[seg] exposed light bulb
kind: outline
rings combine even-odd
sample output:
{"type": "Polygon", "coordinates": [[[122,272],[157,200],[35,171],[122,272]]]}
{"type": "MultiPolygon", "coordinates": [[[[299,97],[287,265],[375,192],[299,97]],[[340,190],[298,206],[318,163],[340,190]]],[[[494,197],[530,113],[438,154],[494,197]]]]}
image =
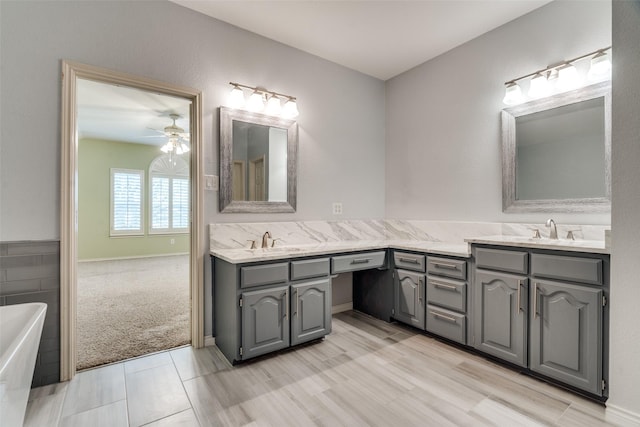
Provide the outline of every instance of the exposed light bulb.
{"type": "Polygon", "coordinates": [[[267,102],[266,110],[266,114],[273,115],[280,115],[281,111],[282,111],[281,102],[279,97],[275,95],[272,95],[267,102]]]}
{"type": "Polygon", "coordinates": [[[558,75],[557,88],[562,91],[570,90],[576,88],[581,85],[581,80],[578,74],[577,69],[570,63],[563,66],[558,69],[558,75]]]}
{"type": "Polygon", "coordinates": [[[289,99],[285,104],[283,108],[282,115],[287,118],[294,118],[298,116],[299,114],[295,98],[289,98],[289,99]]]}
{"type": "Polygon", "coordinates": [[[531,79],[528,93],[529,97],[534,98],[540,98],[549,95],[551,89],[550,84],[545,75],[541,73],[538,73],[531,79]]]}
{"type": "Polygon", "coordinates": [[[229,106],[232,108],[241,108],[243,107],[245,102],[243,90],[238,86],[234,86],[230,93],[229,98],[229,106]]]}
{"type": "Polygon", "coordinates": [[[259,112],[263,110],[264,108],[264,104],[263,95],[256,90],[252,94],[249,99],[246,106],[248,110],[255,112],[259,112]]]}
{"type": "Polygon", "coordinates": [[[606,79],[610,77],[611,69],[611,62],[606,52],[600,50],[591,60],[590,68],[588,72],[588,76],[589,80],[597,80],[606,79]]]}
{"type": "Polygon", "coordinates": [[[519,103],[523,101],[523,97],[521,89],[519,85],[515,82],[511,82],[506,85],[505,93],[505,97],[503,99],[503,103],[510,105],[514,105],[519,103]]]}

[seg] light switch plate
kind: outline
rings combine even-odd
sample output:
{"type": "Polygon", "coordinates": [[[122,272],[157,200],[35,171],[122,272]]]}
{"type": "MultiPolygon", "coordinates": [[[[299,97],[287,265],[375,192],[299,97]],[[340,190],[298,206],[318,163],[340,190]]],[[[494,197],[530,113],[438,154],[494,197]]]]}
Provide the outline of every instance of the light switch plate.
{"type": "Polygon", "coordinates": [[[218,191],[219,189],[219,177],[215,175],[205,175],[205,190],[212,191],[218,191]]]}
{"type": "Polygon", "coordinates": [[[333,214],[336,215],[342,215],[343,211],[343,207],[341,202],[334,202],[333,205],[333,214]]]}

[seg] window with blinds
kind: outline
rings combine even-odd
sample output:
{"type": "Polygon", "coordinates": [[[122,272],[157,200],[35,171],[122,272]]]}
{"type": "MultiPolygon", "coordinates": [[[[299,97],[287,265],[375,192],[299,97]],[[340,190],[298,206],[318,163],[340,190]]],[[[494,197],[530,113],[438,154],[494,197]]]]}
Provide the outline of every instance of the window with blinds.
{"type": "Polygon", "coordinates": [[[189,230],[190,216],[190,188],[188,163],[180,157],[163,155],[155,159],[150,166],[150,224],[149,233],[153,234],[168,233],[184,233],[189,230]]]}
{"type": "Polygon", "coordinates": [[[140,170],[136,170],[118,169],[112,168],[110,173],[111,177],[110,236],[127,235],[143,235],[143,203],[144,171],[140,170]]]}

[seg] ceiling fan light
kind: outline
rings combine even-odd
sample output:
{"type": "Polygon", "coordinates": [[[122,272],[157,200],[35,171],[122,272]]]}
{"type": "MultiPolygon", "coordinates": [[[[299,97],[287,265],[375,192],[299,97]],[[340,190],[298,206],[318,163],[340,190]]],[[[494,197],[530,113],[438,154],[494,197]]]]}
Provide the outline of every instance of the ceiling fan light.
{"type": "Polygon", "coordinates": [[[294,118],[298,116],[299,112],[297,108],[297,104],[295,98],[289,98],[289,100],[284,104],[282,115],[285,117],[290,118],[294,118]]]}
{"type": "Polygon", "coordinates": [[[505,92],[505,96],[503,99],[503,103],[510,105],[514,105],[519,103],[523,101],[522,91],[519,85],[515,82],[510,82],[506,85],[505,92]]]}
{"type": "Polygon", "coordinates": [[[184,143],[180,143],[180,147],[183,153],[189,152],[190,150],[189,146],[184,143]]]}
{"type": "Polygon", "coordinates": [[[246,106],[249,111],[258,112],[263,111],[264,107],[263,95],[257,91],[254,91],[250,97],[248,101],[246,106]]]}
{"type": "Polygon", "coordinates": [[[168,152],[172,151],[172,147],[170,143],[166,143],[161,147],[161,151],[165,153],[170,153],[168,152]]]}
{"type": "Polygon", "coordinates": [[[272,115],[280,115],[282,108],[280,98],[274,94],[274,95],[271,96],[267,102],[266,111],[267,114],[272,115]]]}
{"type": "Polygon", "coordinates": [[[229,106],[232,108],[241,108],[245,105],[244,93],[242,89],[238,86],[234,86],[229,95],[229,106]]]}

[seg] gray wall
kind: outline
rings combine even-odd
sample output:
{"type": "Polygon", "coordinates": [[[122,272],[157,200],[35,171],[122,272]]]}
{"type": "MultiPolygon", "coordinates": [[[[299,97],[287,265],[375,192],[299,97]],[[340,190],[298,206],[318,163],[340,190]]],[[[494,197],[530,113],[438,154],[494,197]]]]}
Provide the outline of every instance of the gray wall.
{"type": "MultiPolygon", "coordinates": [[[[384,83],[375,79],[213,19],[166,1],[128,1],[24,2],[2,1],[0,36],[2,109],[1,212],[0,241],[59,239],[60,59],[68,59],[196,88],[203,91],[203,132],[205,148],[205,169],[208,174],[218,173],[218,107],[226,101],[232,80],[283,92],[297,97],[299,110],[299,153],[298,212],[294,214],[262,215],[260,221],[278,220],[331,219],[331,202],[343,201],[345,218],[384,217],[384,83]],[[356,165],[359,175],[350,173],[356,165]]],[[[207,192],[206,197],[206,222],[231,222],[256,219],[255,215],[217,214],[217,193],[207,192]]]]}
{"type": "Polygon", "coordinates": [[[612,117],[612,238],[611,319],[610,344],[611,348],[610,375],[611,390],[608,406],[634,412],[640,419],[640,371],[638,364],[640,357],[640,333],[638,307],[640,300],[640,287],[638,281],[640,274],[640,215],[640,114],[640,48],[640,1],[624,1],[614,0],[613,5],[613,42],[616,58],[613,71],[612,117]]]}
{"type": "MultiPolygon", "coordinates": [[[[386,151],[386,214],[387,218],[513,222],[544,222],[549,214],[502,214],[500,112],[503,108],[504,82],[562,60],[571,58],[611,44],[611,5],[609,1],[595,1],[583,2],[557,0],[452,50],[388,81],[386,89],[387,144],[386,151]]],[[[553,214],[559,223],[609,224],[610,214],[572,215],[553,214]]]]}
{"type": "MultiPolygon", "coordinates": [[[[2,0],[0,4],[0,60],[2,67],[0,78],[0,142],[0,242],[59,239],[60,183],[60,99],[61,59],[67,59],[195,88],[203,92],[203,130],[205,174],[218,174],[218,107],[226,102],[231,81],[260,86],[298,97],[299,151],[298,210],[296,214],[248,215],[218,213],[217,192],[205,192],[205,222],[274,221],[320,219],[333,219],[331,206],[334,201],[343,201],[343,218],[382,218],[384,214],[384,107],[384,82],[213,19],[166,1],[42,1],[16,2],[2,0]]],[[[211,335],[210,263],[207,258],[205,269],[205,334],[211,335]]]]}

